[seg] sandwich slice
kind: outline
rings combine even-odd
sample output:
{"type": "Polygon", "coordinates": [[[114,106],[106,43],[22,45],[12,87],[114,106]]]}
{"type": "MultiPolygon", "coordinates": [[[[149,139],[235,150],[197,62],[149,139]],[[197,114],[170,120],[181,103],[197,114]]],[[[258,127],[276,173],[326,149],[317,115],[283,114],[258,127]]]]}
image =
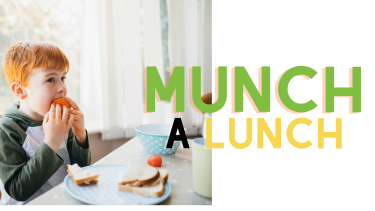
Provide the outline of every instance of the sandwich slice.
{"type": "Polygon", "coordinates": [[[157,169],[159,173],[159,177],[154,181],[145,185],[143,185],[138,182],[126,183],[125,185],[119,184],[118,186],[118,190],[122,191],[131,192],[145,196],[152,197],[160,197],[164,195],[164,191],[165,183],[168,179],[169,175],[167,170],[163,168],[157,168],[157,169]]]}
{"type": "Polygon", "coordinates": [[[159,178],[159,172],[157,168],[151,166],[145,165],[128,165],[127,168],[126,172],[124,176],[118,185],[122,185],[131,184],[140,186],[141,185],[147,185],[155,181],[159,178]]]}
{"type": "Polygon", "coordinates": [[[67,171],[72,179],[76,185],[80,186],[97,184],[98,182],[97,178],[99,177],[99,174],[91,172],[84,170],[77,165],[78,164],[70,165],[68,163],[68,169],[67,171]]]}

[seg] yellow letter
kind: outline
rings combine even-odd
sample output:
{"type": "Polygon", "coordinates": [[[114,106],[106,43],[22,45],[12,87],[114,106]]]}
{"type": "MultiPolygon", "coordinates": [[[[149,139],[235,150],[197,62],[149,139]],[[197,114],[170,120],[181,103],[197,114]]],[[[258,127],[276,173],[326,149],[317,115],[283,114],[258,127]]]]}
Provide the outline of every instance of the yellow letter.
{"type": "Polygon", "coordinates": [[[273,136],[272,132],[263,118],[259,118],[258,121],[258,128],[257,132],[258,136],[258,148],[263,148],[263,131],[265,132],[271,143],[274,148],[281,148],[281,120],[280,118],[276,118],[276,123],[275,128],[276,132],[276,136],[273,136]]]}
{"type": "Polygon", "coordinates": [[[297,148],[302,149],[310,147],[312,144],[309,140],[303,143],[296,141],[293,135],[294,128],[299,124],[304,124],[308,126],[312,123],[312,121],[306,118],[296,118],[298,119],[293,120],[289,125],[287,129],[287,137],[290,144],[297,148]]]}
{"type": "Polygon", "coordinates": [[[231,145],[238,149],[242,149],[246,148],[251,144],[252,140],[252,120],[251,118],[247,118],[247,131],[246,140],[244,143],[240,143],[236,142],[235,137],[235,120],[234,118],[230,118],[229,121],[229,138],[231,145]]]}
{"type": "Polygon", "coordinates": [[[323,149],[324,147],[324,138],[336,138],[336,147],[337,149],[341,149],[342,147],[342,119],[340,118],[336,118],[336,132],[324,132],[324,120],[323,118],[319,118],[318,121],[318,147],[319,149],[323,149]]]}
{"type": "Polygon", "coordinates": [[[212,118],[206,118],[206,148],[224,148],[224,143],[212,143],[212,118]]]}

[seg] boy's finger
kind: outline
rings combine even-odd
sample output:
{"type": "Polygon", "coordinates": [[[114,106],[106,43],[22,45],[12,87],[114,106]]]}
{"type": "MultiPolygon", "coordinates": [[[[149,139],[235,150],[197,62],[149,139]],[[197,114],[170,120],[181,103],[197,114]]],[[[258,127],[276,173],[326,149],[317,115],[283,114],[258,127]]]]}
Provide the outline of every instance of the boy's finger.
{"type": "Polygon", "coordinates": [[[78,115],[80,112],[76,110],[70,109],[68,109],[68,112],[74,114],[78,115]]]}
{"type": "Polygon", "coordinates": [[[55,119],[55,104],[53,103],[52,102],[51,107],[49,113],[49,119],[55,119]]]}
{"type": "Polygon", "coordinates": [[[70,128],[72,126],[74,121],[74,117],[73,114],[71,114],[69,115],[69,119],[68,124],[70,128]]]}
{"type": "Polygon", "coordinates": [[[47,112],[44,117],[43,122],[43,124],[47,123],[49,119],[49,112],[47,112]]]}
{"type": "Polygon", "coordinates": [[[79,115],[70,111],[68,113],[69,115],[73,115],[75,121],[79,120],[80,116],[79,118],[79,115]]]}
{"type": "Polygon", "coordinates": [[[74,110],[80,110],[76,103],[74,101],[67,97],[64,98],[67,100],[74,110]]]}
{"type": "Polygon", "coordinates": [[[56,104],[56,119],[60,120],[61,119],[62,109],[61,111],[61,106],[58,104],[56,104]]]}
{"type": "Polygon", "coordinates": [[[67,107],[64,105],[63,107],[63,111],[62,120],[63,122],[67,122],[68,120],[68,115],[69,115],[67,107]]]}

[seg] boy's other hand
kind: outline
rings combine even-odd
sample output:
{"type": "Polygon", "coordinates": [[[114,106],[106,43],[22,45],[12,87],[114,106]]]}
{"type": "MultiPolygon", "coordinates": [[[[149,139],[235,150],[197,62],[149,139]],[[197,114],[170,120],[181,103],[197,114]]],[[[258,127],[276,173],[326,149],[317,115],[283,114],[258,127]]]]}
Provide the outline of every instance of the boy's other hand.
{"type": "Polygon", "coordinates": [[[69,102],[73,109],[68,109],[69,113],[69,114],[73,114],[74,117],[74,121],[72,126],[73,130],[73,132],[77,138],[80,146],[86,148],[86,142],[85,144],[86,136],[84,121],[84,117],[83,113],[77,105],[73,100],[67,97],[64,98],[69,102]]]}
{"type": "Polygon", "coordinates": [[[67,135],[74,121],[74,118],[72,114],[69,114],[68,109],[65,105],[62,109],[59,104],[52,103],[49,112],[48,111],[44,117],[43,124],[43,128],[45,135],[45,142],[56,154],[61,144],[67,135]]]}

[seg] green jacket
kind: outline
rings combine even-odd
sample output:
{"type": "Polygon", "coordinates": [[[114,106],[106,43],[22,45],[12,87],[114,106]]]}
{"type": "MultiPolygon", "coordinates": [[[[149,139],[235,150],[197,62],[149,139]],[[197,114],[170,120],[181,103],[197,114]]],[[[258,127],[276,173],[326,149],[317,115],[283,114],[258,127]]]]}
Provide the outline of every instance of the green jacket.
{"type": "MultiPolygon", "coordinates": [[[[43,141],[40,146],[31,157],[28,157],[26,152],[23,147],[25,140],[28,135],[26,132],[29,127],[35,127],[42,126],[42,122],[36,122],[28,117],[19,110],[19,102],[14,104],[11,108],[6,110],[2,118],[0,118],[0,179],[7,194],[16,201],[25,201],[38,191],[63,164],[64,160],[57,154],[46,144],[43,141]]],[[[66,149],[68,152],[71,164],[77,163],[81,167],[90,165],[91,159],[91,152],[87,134],[88,148],[82,149],[77,143],[76,137],[70,128],[66,142],[66,149]]]]}

